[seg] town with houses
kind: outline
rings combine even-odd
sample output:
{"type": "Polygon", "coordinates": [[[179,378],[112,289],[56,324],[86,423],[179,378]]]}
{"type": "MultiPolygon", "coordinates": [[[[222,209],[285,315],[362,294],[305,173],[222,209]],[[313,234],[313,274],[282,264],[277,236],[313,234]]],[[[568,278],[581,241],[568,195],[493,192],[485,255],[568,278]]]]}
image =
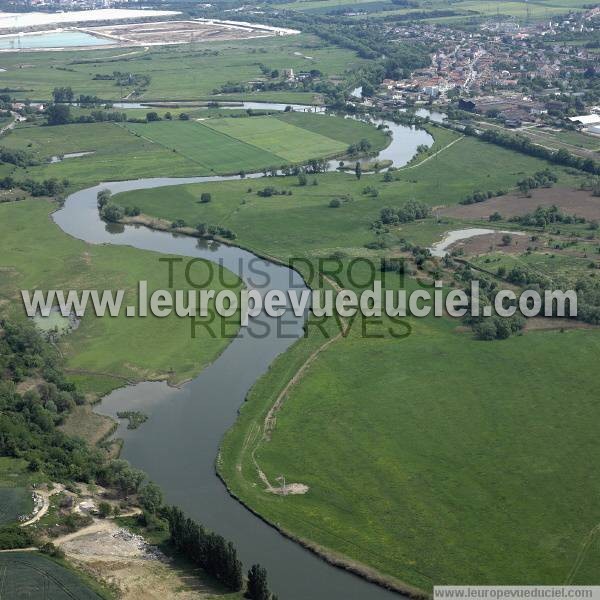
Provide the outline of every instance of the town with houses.
{"type": "Polygon", "coordinates": [[[453,106],[461,111],[498,119],[508,128],[518,128],[529,124],[568,119],[572,126],[594,135],[600,135],[600,104],[592,85],[597,85],[599,65],[598,42],[583,44],[567,44],[562,41],[563,36],[588,36],[600,32],[600,6],[583,12],[568,14],[564,18],[521,25],[515,20],[492,20],[483,24],[475,31],[418,23],[391,27],[389,33],[400,39],[414,38],[436,49],[429,67],[414,71],[409,78],[399,80],[385,79],[374,97],[362,99],[363,104],[392,108],[431,104],[445,108],[453,106]]]}

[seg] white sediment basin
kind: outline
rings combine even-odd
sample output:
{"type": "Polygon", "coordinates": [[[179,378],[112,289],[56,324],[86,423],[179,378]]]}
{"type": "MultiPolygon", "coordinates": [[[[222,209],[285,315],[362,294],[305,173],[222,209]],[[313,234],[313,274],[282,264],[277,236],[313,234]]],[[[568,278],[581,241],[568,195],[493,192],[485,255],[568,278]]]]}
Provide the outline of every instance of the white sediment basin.
{"type": "Polygon", "coordinates": [[[181,13],[174,11],[150,10],[122,9],[98,9],[55,13],[35,12],[17,13],[0,12],[0,30],[21,30],[26,28],[56,24],[77,23],[114,20],[147,18],[152,17],[172,16],[181,13]]]}

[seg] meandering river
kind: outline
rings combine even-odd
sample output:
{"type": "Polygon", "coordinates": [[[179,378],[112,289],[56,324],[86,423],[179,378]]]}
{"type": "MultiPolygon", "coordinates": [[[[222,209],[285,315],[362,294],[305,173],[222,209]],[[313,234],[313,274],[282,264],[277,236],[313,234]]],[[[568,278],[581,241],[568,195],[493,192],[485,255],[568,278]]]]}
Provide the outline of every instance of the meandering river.
{"type": "MultiPolygon", "coordinates": [[[[167,502],[178,505],[190,516],[234,542],[246,569],[255,561],[267,568],[272,589],[284,600],[390,600],[398,595],[330,565],[278,533],[231,497],[215,474],[214,464],[222,436],[233,424],[247,393],[274,360],[301,336],[304,319],[296,317],[289,310],[284,317],[283,337],[277,327],[277,320],[263,315],[260,323],[252,323],[233,340],[221,355],[195,378],[181,388],[171,388],[164,383],[146,382],[116,390],[102,400],[98,411],[115,417],[118,410],[141,410],[150,417],[138,430],[128,430],[121,423],[117,434],[125,440],[122,456],[144,471],[164,489],[167,502]],[[264,322],[270,325],[266,336],[264,322]]],[[[106,183],[74,193],[53,216],[55,222],[67,234],[93,244],[127,245],[146,250],[213,261],[236,273],[249,285],[258,289],[287,289],[291,286],[302,287],[304,283],[295,272],[267,261],[261,261],[258,266],[268,277],[252,276],[249,265],[258,258],[245,250],[136,226],[110,226],[100,219],[96,204],[97,191],[108,187],[113,193],[181,184],[229,179],[233,177],[197,177],[193,178],[162,178],[106,183]]],[[[384,152],[398,167],[406,163],[428,134],[422,131],[389,123],[393,136],[392,142],[384,152]],[[406,148],[414,148],[411,155],[406,148]]],[[[156,352],[160,352],[160,340],[156,340],[156,352]]]]}

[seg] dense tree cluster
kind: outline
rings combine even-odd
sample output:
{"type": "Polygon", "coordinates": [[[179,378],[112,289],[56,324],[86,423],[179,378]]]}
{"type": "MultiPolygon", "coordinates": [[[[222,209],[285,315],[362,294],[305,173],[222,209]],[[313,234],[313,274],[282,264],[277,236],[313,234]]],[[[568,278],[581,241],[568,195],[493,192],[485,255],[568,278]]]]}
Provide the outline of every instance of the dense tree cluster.
{"type": "Polygon", "coordinates": [[[232,543],[227,541],[221,536],[208,531],[191,519],[186,517],[184,513],[177,507],[172,507],[166,510],[166,514],[169,525],[170,540],[176,549],[186,556],[188,560],[197,565],[232,591],[240,591],[243,585],[242,564],[232,543]]]}
{"type": "Polygon", "coordinates": [[[462,205],[470,205],[475,203],[479,203],[491,198],[495,197],[499,197],[504,195],[507,193],[503,190],[499,190],[495,192],[489,190],[485,192],[478,190],[458,202],[462,205]]]}
{"type": "Polygon", "coordinates": [[[54,103],[69,103],[73,102],[75,95],[71,87],[55,87],[52,93],[54,103]]]}
{"type": "Polygon", "coordinates": [[[231,230],[222,226],[218,225],[213,225],[204,223],[200,223],[196,225],[196,230],[202,237],[206,237],[210,238],[219,237],[231,240],[237,239],[237,235],[231,230]]]}
{"type": "Polygon", "coordinates": [[[68,437],[57,428],[75,405],[83,402],[83,398],[63,376],[58,358],[49,344],[45,342],[32,326],[16,324],[3,319],[0,323],[0,422],[0,455],[26,459],[31,470],[42,470],[54,480],[72,479],[86,481],[99,475],[103,468],[102,459],[97,451],[90,450],[82,440],[68,437]],[[23,394],[17,392],[16,384],[29,377],[35,377],[40,383],[23,394]]]}
{"type": "Polygon", "coordinates": [[[151,77],[146,74],[140,74],[127,72],[113,71],[113,74],[96,74],[92,77],[95,80],[114,81],[116,86],[132,86],[138,89],[145,89],[150,85],[151,77]]]}
{"type": "Polygon", "coordinates": [[[363,138],[358,142],[350,145],[347,150],[347,154],[350,156],[354,156],[365,153],[371,151],[372,145],[368,140],[363,138]]]}
{"type": "Polygon", "coordinates": [[[244,597],[250,600],[276,600],[276,597],[269,591],[267,579],[267,571],[257,563],[248,570],[247,585],[244,597]]]}
{"type": "Polygon", "coordinates": [[[558,176],[549,169],[536,172],[533,176],[524,179],[517,182],[517,186],[523,194],[527,195],[531,189],[536,189],[540,187],[550,188],[558,181],[558,176]]]}
{"type": "Polygon", "coordinates": [[[25,167],[40,164],[31,154],[22,150],[16,150],[0,147],[0,163],[4,163],[11,164],[17,167],[25,167]]]}
{"type": "Polygon", "coordinates": [[[140,209],[136,207],[124,209],[121,207],[111,202],[112,195],[109,189],[104,189],[97,193],[97,204],[101,217],[107,221],[115,223],[121,221],[124,216],[136,216],[140,214],[140,209]]]}
{"type": "Polygon", "coordinates": [[[486,341],[491,341],[497,339],[506,339],[512,335],[521,331],[525,325],[525,318],[518,314],[508,318],[496,316],[481,318],[471,326],[477,338],[486,341]]]}
{"type": "Polygon", "coordinates": [[[412,222],[412,221],[424,219],[430,216],[431,210],[429,206],[414,200],[410,200],[400,207],[396,209],[386,207],[381,209],[379,221],[377,222],[385,225],[412,222]]]}
{"type": "Polygon", "coordinates": [[[72,120],[71,112],[69,104],[54,103],[49,105],[46,109],[47,124],[52,126],[69,124],[72,120]]]}
{"type": "Polygon", "coordinates": [[[16,186],[28,192],[34,197],[45,196],[54,197],[59,196],[64,193],[69,184],[67,179],[60,181],[55,178],[46,179],[42,181],[36,181],[30,178],[28,178],[17,183],[16,186]]]}
{"type": "MultiPolygon", "coordinates": [[[[266,186],[256,192],[258,196],[266,198],[269,197],[281,195],[283,196],[292,195],[292,190],[279,190],[272,186],[266,186]]],[[[301,180],[299,180],[300,185],[306,185],[306,181],[304,179],[304,183],[300,183],[301,180]]]]}
{"type": "Polygon", "coordinates": [[[563,213],[555,204],[551,206],[538,206],[534,212],[519,216],[514,216],[509,219],[512,222],[516,222],[524,226],[531,227],[540,227],[544,228],[549,225],[559,223],[568,224],[585,223],[585,218],[563,213]]]}
{"type": "Polygon", "coordinates": [[[94,110],[88,115],[81,115],[73,122],[80,123],[89,123],[112,122],[124,122],[128,121],[126,113],[115,112],[111,112],[103,110],[94,110]]]}
{"type": "Polygon", "coordinates": [[[55,178],[46,179],[40,182],[30,178],[20,181],[15,180],[11,175],[0,179],[0,189],[8,190],[16,188],[19,188],[27,192],[32,196],[37,197],[44,196],[55,197],[59,196],[65,192],[69,185],[69,181],[66,179],[60,181],[55,178]]]}

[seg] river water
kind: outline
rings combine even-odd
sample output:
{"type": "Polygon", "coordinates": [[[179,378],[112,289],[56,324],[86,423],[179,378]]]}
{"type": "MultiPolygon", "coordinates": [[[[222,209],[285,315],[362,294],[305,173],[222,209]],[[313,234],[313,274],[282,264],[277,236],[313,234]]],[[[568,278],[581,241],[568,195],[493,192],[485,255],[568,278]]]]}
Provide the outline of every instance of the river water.
{"type": "MultiPolygon", "coordinates": [[[[103,399],[98,412],[115,417],[118,410],[140,410],[150,417],[138,430],[127,430],[122,421],[116,434],[125,440],[122,456],[135,466],[144,470],[164,490],[167,501],[180,506],[187,514],[234,543],[246,568],[257,561],[268,570],[271,587],[282,600],[390,600],[399,596],[329,564],[286,538],[230,497],[221,481],[216,477],[214,465],[222,435],[235,423],[238,410],[253,384],[266,372],[273,360],[301,336],[304,319],[296,317],[289,310],[282,319],[272,319],[265,315],[242,330],[219,357],[195,378],[181,388],[171,388],[160,382],[145,382],[116,390],[103,399]]],[[[301,288],[305,285],[297,274],[284,267],[259,259],[245,250],[136,226],[109,226],[99,218],[96,202],[97,191],[108,187],[113,193],[171,185],[231,179],[236,177],[215,177],[159,178],[101,184],[75,193],[67,198],[63,207],[53,215],[55,223],[70,236],[95,244],[129,245],[136,248],[187,257],[197,257],[216,262],[240,276],[249,287],[287,290],[290,286],[301,288]],[[267,276],[251,275],[258,270],[267,276]]],[[[389,123],[393,136],[392,143],[381,153],[399,167],[411,159],[410,149],[432,140],[426,132],[389,123]]],[[[161,352],[158,339],[155,351],[161,352]]]]}

